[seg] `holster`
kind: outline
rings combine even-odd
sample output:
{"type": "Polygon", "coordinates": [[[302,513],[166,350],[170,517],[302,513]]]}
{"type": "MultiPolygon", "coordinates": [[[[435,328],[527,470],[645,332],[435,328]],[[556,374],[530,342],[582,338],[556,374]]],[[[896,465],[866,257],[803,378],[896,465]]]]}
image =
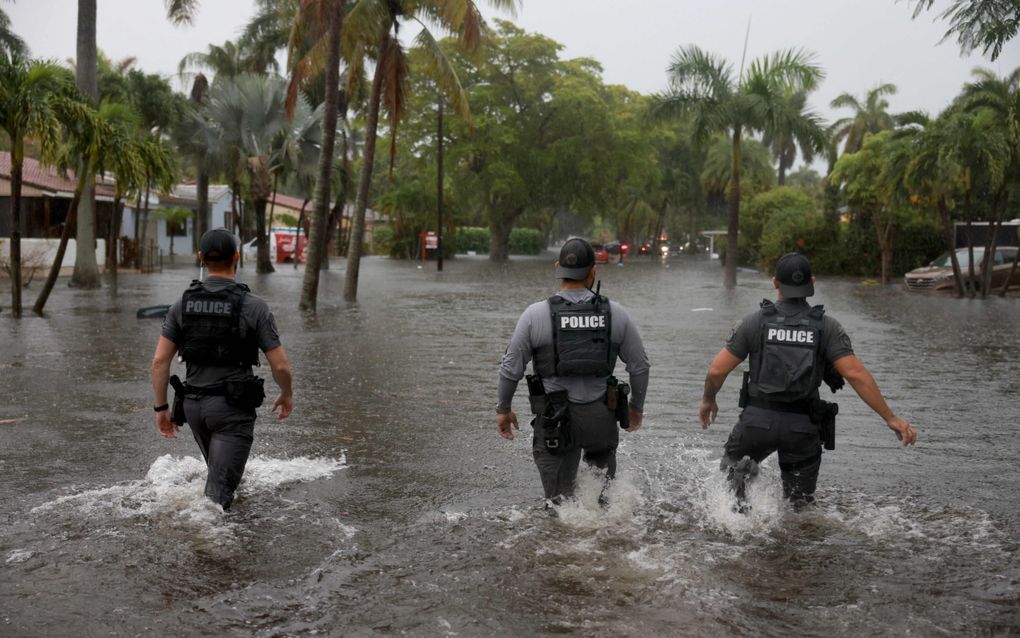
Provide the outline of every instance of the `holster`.
{"type": "Polygon", "coordinates": [[[558,455],[569,449],[571,441],[569,422],[569,403],[566,391],[561,391],[547,394],[543,412],[532,421],[536,437],[541,437],[546,448],[551,454],[558,455]]]}
{"type": "Polygon", "coordinates": [[[265,397],[264,381],[261,377],[252,376],[243,380],[237,381],[227,381],[224,385],[224,394],[226,401],[230,406],[245,410],[253,410],[262,405],[265,397]]]}
{"type": "Polygon", "coordinates": [[[824,448],[828,450],[835,450],[835,417],[838,415],[839,405],[833,402],[827,402],[820,399],[816,399],[811,402],[809,415],[811,422],[820,426],[820,436],[824,448]]]}
{"type": "Polygon", "coordinates": [[[174,397],[171,408],[170,421],[177,425],[183,425],[187,422],[184,409],[185,387],[183,383],[177,375],[172,375],[169,381],[174,390],[174,397]]]}

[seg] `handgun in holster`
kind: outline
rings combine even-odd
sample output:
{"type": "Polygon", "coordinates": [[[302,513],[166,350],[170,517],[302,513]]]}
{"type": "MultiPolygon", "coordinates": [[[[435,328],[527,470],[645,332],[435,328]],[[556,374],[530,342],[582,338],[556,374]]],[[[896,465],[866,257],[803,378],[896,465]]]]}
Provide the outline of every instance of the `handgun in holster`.
{"type": "Polygon", "coordinates": [[[812,422],[820,426],[820,435],[824,448],[828,450],[835,450],[835,418],[838,414],[839,408],[838,404],[833,402],[829,402],[816,398],[811,402],[809,416],[812,422]]]}
{"type": "Polygon", "coordinates": [[[621,429],[627,429],[629,426],[629,398],[630,388],[629,384],[618,381],[615,376],[610,376],[607,380],[607,388],[605,398],[605,402],[608,409],[613,412],[618,423],[621,429]]]}
{"type": "Polygon", "coordinates": [[[743,374],[742,383],[739,394],[738,401],[738,407],[743,408],[747,405],[749,394],[749,389],[750,371],[744,371],[743,374]]]}
{"type": "Polygon", "coordinates": [[[526,376],[529,403],[531,408],[532,414],[537,416],[543,414],[547,400],[545,389],[541,377],[537,374],[530,374],[526,376]]]}
{"type": "Polygon", "coordinates": [[[174,390],[174,397],[171,410],[170,421],[177,425],[183,425],[187,422],[184,409],[185,385],[177,375],[172,375],[169,381],[174,390]]]}
{"type": "Polygon", "coordinates": [[[542,413],[535,417],[532,423],[535,429],[535,437],[541,437],[546,448],[549,452],[555,455],[565,452],[569,447],[570,441],[569,418],[569,403],[566,391],[559,391],[547,394],[545,405],[542,413]]]}

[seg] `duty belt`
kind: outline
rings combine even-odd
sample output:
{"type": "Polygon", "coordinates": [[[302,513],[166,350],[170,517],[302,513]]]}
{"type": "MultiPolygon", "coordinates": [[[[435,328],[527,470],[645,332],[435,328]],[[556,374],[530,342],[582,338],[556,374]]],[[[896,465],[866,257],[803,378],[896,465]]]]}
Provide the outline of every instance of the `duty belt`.
{"type": "Polygon", "coordinates": [[[749,396],[747,399],[747,405],[769,410],[776,411],[808,415],[810,414],[810,402],[800,402],[794,403],[765,400],[757,397],[749,396]]]}
{"type": "Polygon", "coordinates": [[[226,396],[226,385],[222,384],[214,386],[205,387],[201,387],[185,384],[184,394],[192,396],[226,396]]]}

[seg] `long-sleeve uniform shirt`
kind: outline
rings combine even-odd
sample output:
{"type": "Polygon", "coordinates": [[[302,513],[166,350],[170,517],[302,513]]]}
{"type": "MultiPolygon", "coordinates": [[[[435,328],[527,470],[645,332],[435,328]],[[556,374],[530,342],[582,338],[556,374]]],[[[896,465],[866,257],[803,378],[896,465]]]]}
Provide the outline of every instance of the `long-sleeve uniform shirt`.
{"type": "MultiPolygon", "coordinates": [[[[553,329],[550,306],[547,299],[529,306],[520,317],[500,365],[497,409],[501,411],[509,410],[518,383],[523,376],[536,348],[553,345],[553,329]]],[[[611,340],[619,345],[619,359],[625,363],[631,388],[630,405],[640,413],[643,409],[649,378],[650,364],[637,329],[623,306],[610,300],[611,308],[611,340]]],[[[589,376],[543,377],[543,382],[546,392],[566,391],[571,402],[586,403],[601,399],[605,392],[607,377],[589,376]]],[[[571,289],[559,291],[557,295],[570,302],[579,303],[590,300],[595,295],[587,289],[571,289]]]]}

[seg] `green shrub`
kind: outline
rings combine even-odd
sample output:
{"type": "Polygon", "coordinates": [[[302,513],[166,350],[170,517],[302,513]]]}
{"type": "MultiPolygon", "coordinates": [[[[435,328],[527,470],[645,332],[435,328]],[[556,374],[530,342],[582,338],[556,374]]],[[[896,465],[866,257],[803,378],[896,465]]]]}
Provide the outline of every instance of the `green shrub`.
{"type": "Polygon", "coordinates": [[[513,228],[510,234],[508,248],[510,254],[539,255],[545,248],[545,238],[543,233],[538,230],[527,228],[513,228]]]}
{"type": "Polygon", "coordinates": [[[831,250],[831,243],[826,232],[824,216],[819,210],[801,211],[791,209],[776,212],[765,224],[762,231],[760,247],[762,266],[770,272],[781,255],[791,252],[798,252],[804,254],[814,263],[816,255],[823,250],[831,250]]]}
{"type": "Polygon", "coordinates": [[[487,254],[489,250],[490,237],[490,233],[487,228],[477,227],[460,227],[456,229],[454,243],[457,253],[466,253],[472,250],[478,254],[487,254]]]}
{"type": "Polygon", "coordinates": [[[772,263],[765,256],[766,251],[762,245],[764,229],[772,218],[779,213],[802,214],[807,215],[818,211],[817,203],[811,195],[798,188],[788,187],[781,187],[756,195],[740,210],[740,233],[738,241],[739,255],[738,262],[762,265],[772,263]]]}
{"type": "Polygon", "coordinates": [[[395,232],[391,225],[384,225],[374,229],[373,241],[374,247],[374,254],[381,255],[392,255],[392,249],[394,248],[395,232]]]}

